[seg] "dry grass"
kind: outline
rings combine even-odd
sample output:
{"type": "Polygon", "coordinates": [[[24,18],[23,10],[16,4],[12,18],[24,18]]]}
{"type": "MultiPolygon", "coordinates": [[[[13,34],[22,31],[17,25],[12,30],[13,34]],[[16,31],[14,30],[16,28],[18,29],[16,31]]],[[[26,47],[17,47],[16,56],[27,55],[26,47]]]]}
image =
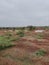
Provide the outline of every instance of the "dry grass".
{"type": "MultiPolygon", "coordinates": [[[[0,52],[0,65],[49,65],[49,51],[48,50],[49,49],[48,45],[49,46],[49,40],[48,39],[49,39],[49,36],[48,39],[46,39],[45,40],[43,39],[43,35],[45,36],[45,34],[42,33],[42,34],[40,34],[38,33],[37,35],[34,31],[32,31],[31,32],[29,31],[29,33],[24,32],[25,35],[23,37],[19,36],[20,33],[18,34],[18,36],[15,34],[16,32],[13,33],[8,33],[8,34],[6,34],[7,32],[5,32],[5,35],[0,36],[0,46],[2,44],[6,46],[8,46],[9,44],[14,44],[15,46],[12,47],[10,48],[6,48],[5,50],[3,50],[0,52]],[[27,36],[26,34],[28,34],[27,36]],[[39,40],[36,39],[39,39],[39,40]],[[36,35],[34,36],[34,35],[36,35]],[[41,45],[41,44],[43,44],[41,45]],[[40,40],[40,41],[39,40],[40,40]],[[45,51],[46,50],[46,51],[45,51]]],[[[48,35],[48,32],[47,35],[48,35]]],[[[22,34],[22,33],[21,33],[22,34]]],[[[47,36],[46,36],[47,37],[47,36]]]]}

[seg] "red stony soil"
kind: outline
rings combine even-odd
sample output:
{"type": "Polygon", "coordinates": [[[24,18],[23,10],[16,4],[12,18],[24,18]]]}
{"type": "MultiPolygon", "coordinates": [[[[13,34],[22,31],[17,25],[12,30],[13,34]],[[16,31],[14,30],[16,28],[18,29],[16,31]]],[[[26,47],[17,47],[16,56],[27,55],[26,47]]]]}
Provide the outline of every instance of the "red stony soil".
{"type": "MultiPolygon", "coordinates": [[[[17,45],[13,47],[5,50],[2,50],[0,53],[0,65],[49,65],[49,38],[48,33],[44,33],[44,39],[39,40],[32,37],[32,33],[37,34],[35,32],[31,32],[30,35],[28,32],[29,36],[27,35],[26,37],[22,37],[19,41],[13,43],[17,45]],[[44,56],[38,57],[34,55],[33,54],[40,49],[42,49],[46,50],[46,54],[44,56]]],[[[0,34],[5,34],[3,32],[1,33],[0,31],[0,34]]]]}

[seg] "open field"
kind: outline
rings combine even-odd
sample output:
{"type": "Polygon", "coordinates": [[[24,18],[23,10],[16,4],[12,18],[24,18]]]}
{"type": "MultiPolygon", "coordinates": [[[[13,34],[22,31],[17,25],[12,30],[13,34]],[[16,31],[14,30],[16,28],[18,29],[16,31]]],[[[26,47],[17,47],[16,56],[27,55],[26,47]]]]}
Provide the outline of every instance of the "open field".
{"type": "Polygon", "coordinates": [[[37,30],[28,31],[30,30],[0,30],[0,65],[49,65],[49,30],[45,30],[42,32],[34,32],[37,30]]]}

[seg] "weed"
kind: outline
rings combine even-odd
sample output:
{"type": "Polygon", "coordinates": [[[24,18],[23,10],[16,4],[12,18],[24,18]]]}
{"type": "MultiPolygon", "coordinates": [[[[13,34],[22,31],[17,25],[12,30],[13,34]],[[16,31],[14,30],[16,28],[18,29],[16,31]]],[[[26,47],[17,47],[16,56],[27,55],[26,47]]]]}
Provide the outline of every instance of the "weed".
{"type": "Polygon", "coordinates": [[[19,41],[20,37],[14,37],[16,38],[11,38],[10,41],[19,41]]]}
{"type": "Polygon", "coordinates": [[[8,32],[7,31],[6,36],[12,36],[12,33],[8,32]]]}
{"type": "Polygon", "coordinates": [[[4,36],[0,36],[0,50],[8,48],[13,46],[15,45],[11,43],[10,39],[9,39],[4,36]]]}
{"type": "Polygon", "coordinates": [[[22,37],[24,36],[24,32],[23,31],[19,31],[18,33],[17,31],[17,36],[18,34],[21,38],[22,37]]]}
{"type": "Polygon", "coordinates": [[[38,34],[33,36],[38,39],[43,39],[43,34],[39,34],[38,32],[38,34]]]}
{"type": "Polygon", "coordinates": [[[46,53],[46,51],[44,50],[38,50],[36,53],[37,56],[44,56],[46,53]]]}
{"type": "Polygon", "coordinates": [[[31,64],[32,65],[33,63],[29,58],[28,56],[22,57],[23,58],[18,57],[14,57],[9,54],[7,54],[2,57],[6,57],[14,60],[17,62],[19,61],[23,63],[23,65],[30,65],[31,64]]]}

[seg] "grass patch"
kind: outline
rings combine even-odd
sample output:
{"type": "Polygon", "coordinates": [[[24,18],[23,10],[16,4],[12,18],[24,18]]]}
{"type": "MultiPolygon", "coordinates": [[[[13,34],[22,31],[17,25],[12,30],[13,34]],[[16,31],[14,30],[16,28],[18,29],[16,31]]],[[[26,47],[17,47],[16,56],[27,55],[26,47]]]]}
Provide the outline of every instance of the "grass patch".
{"type": "Polygon", "coordinates": [[[44,35],[43,37],[43,34],[39,33],[33,36],[38,39],[43,39],[44,35]]]}
{"type": "Polygon", "coordinates": [[[3,57],[9,58],[15,60],[13,61],[19,62],[19,61],[23,63],[23,65],[33,65],[33,63],[28,56],[25,56],[21,58],[19,57],[13,57],[12,55],[8,54],[3,56],[3,57]]]}
{"type": "Polygon", "coordinates": [[[24,32],[22,31],[18,31],[20,32],[15,33],[21,37],[24,37],[24,32]]]}
{"type": "MultiPolygon", "coordinates": [[[[0,36],[0,50],[8,48],[13,46],[15,45],[11,43],[14,41],[17,41],[21,38],[19,37],[13,36],[13,34],[8,32],[4,35],[0,36]]],[[[20,36],[23,36],[23,34],[22,32],[20,36]]]]}
{"type": "Polygon", "coordinates": [[[19,41],[20,37],[14,37],[9,40],[11,41],[19,41]]]}
{"type": "Polygon", "coordinates": [[[10,32],[8,32],[4,35],[8,36],[12,36],[12,33],[10,32]]]}
{"type": "Polygon", "coordinates": [[[10,38],[8,38],[5,36],[0,36],[0,50],[8,48],[14,46],[14,44],[12,44],[10,38]]]}
{"type": "Polygon", "coordinates": [[[46,53],[46,51],[44,50],[39,50],[36,52],[36,56],[44,56],[46,53]]]}

